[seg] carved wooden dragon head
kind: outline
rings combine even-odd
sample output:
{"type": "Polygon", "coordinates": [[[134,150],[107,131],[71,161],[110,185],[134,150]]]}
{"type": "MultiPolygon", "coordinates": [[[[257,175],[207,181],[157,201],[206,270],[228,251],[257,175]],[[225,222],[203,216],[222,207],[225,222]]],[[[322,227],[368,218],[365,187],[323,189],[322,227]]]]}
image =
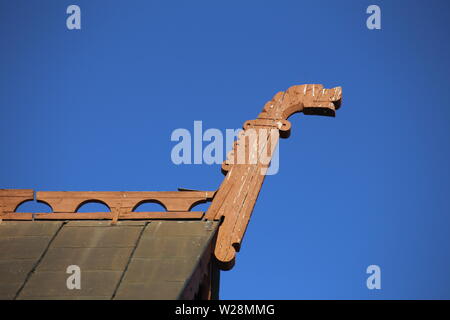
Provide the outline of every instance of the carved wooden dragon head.
{"type": "MultiPolygon", "coordinates": [[[[222,167],[222,171],[227,175],[216,194],[206,214],[206,220],[222,220],[217,239],[215,250],[216,259],[223,270],[229,270],[234,266],[236,252],[238,252],[254,206],[265,176],[265,166],[260,163],[251,164],[247,163],[235,165],[234,157],[239,151],[238,146],[247,146],[241,150],[260,150],[261,145],[267,146],[269,139],[263,139],[259,142],[255,139],[247,142],[245,131],[254,130],[278,129],[281,137],[286,138],[290,135],[291,124],[287,119],[293,114],[301,112],[307,115],[335,116],[335,111],[340,107],[342,99],[342,87],[337,87],[325,90],[322,85],[314,84],[291,86],[287,91],[277,93],[270,101],[266,103],[263,110],[255,120],[246,121],[243,127],[244,131],[239,136],[222,167]]],[[[274,147],[278,140],[278,135],[275,142],[271,140],[270,144],[274,147]]],[[[271,158],[273,150],[271,146],[270,156],[271,158]]]]}
{"type": "Polygon", "coordinates": [[[299,112],[310,115],[335,116],[335,111],[340,107],[342,99],[342,87],[337,87],[330,89],[324,89],[322,85],[318,84],[304,84],[290,87],[286,92],[280,92],[275,95],[272,100],[266,103],[263,110],[257,118],[264,119],[286,120],[292,115],[299,112]]]}

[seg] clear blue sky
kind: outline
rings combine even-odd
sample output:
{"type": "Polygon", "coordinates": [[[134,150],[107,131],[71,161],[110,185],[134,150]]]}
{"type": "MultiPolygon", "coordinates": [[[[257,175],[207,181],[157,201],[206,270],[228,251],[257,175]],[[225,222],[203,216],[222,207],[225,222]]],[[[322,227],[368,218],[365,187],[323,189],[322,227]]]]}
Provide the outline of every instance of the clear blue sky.
{"type": "Polygon", "coordinates": [[[266,179],[234,269],[222,274],[222,299],[307,299],[450,298],[450,170],[449,43],[450,5],[448,1],[350,1],[112,1],[60,0],[48,1],[0,0],[0,106],[0,188],[32,188],[36,190],[173,190],[180,187],[208,190],[216,190],[223,178],[218,165],[174,165],[170,158],[172,131],[177,128],[193,129],[193,120],[203,120],[203,128],[239,128],[245,120],[254,119],[273,94],[294,84],[321,83],[328,87],[343,86],[343,106],[335,119],[294,115],[292,136],[280,143],[280,173],[266,179]],[[366,7],[377,3],[382,9],[382,30],[371,31],[366,28],[366,7]],[[80,5],[82,14],[82,30],[70,31],[66,28],[66,7],[71,4],[80,5]],[[382,290],[366,289],[366,267],[372,264],[380,265],[382,272],[382,290]]]}

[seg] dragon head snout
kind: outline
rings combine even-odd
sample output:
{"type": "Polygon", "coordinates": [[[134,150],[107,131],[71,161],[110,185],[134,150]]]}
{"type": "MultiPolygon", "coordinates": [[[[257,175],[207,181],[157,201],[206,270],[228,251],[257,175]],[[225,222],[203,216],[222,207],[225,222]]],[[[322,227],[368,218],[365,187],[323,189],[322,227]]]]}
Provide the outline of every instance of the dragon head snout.
{"type": "Polygon", "coordinates": [[[330,89],[323,89],[321,85],[320,87],[314,87],[311,89],[312,93],[308,97],[303,103],[303,113],[307,115],[335,116],[335,111],[339,109],[341,105],[342,99],[342,87],[337,87],[330,89]]]}

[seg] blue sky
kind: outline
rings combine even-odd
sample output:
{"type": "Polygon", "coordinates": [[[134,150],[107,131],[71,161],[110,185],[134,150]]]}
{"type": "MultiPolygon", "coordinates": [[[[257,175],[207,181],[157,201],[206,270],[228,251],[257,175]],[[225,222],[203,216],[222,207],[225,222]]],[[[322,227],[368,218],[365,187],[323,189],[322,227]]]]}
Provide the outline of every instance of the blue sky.
{"type": "Polygon", "coordinates": [[[170,140],[171,132],[179,127],[193,130],[194,120],[203,120],[203,128],[238,128],[247,120],[256,118],[265,103],[277,92],[296,84],[313,83],[343,87],[343,104],[336,118],[292,116],[292,136],[280,143],[280,172],[266,179],[234,269],[222,273],[221,294],[223,299],[413,299],[450,298],[450,204],[448,200],[450,189],[450,109],[447,105],[450,72],[448,30],[450,7],[448,1],[182,1],[46,1],[0,0],[0,102],[1,188],[32,188],[36,190],[175,190],[179,187],[207,190],[216,190],[223,178],[218,165],[173,165],[169,154],[175,143],[170,140]],[[366,286],[366,267],[373,264],[380,265],[382,274],[382,290],[368,290],[366,286]],[[382,30],[366,29],[366,8],[373,3],[379,5],[382,13],[382,30]],[[81,7],[82,30],[66,29],[66,9],[72,3],[81,7]]]}

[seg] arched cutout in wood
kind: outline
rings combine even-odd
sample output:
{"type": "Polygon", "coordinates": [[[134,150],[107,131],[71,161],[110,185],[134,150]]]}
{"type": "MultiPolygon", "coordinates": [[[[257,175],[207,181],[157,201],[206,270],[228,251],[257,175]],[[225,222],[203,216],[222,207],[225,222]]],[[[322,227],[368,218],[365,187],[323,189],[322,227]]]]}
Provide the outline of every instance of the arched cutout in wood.
{"type": "Polygon", "coordinates": [[[132,210],[132,212],[154,212],[167,211],[167,209],[163,203],[157,200],[153,199],[149,199],[147,200],[143,200],[137,203],[132,210]]]}
{"type": "Polygon", "coordinates": [[[92,199],[84,201],[80,204],[79,204],[75,211],[75,212],[79,213],[94,212],[111,212],[111,210],[109,206],[104,202],[100,200],[95,199],[92,199]]]}

